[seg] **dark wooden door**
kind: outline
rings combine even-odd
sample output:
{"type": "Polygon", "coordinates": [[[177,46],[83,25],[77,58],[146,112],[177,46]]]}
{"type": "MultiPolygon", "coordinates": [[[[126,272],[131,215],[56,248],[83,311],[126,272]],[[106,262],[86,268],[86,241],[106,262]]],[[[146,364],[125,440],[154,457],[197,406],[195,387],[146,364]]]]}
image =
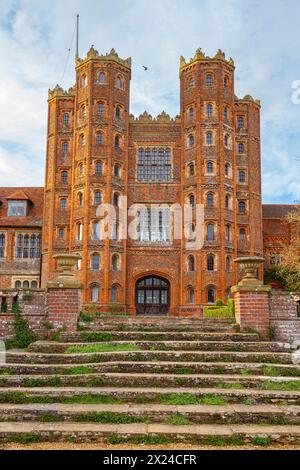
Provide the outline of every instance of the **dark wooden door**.
{"type": "Polygon", "coordinates": [[[170,286],[168,281],[162,278],[158,277],[151,276],[139,280],[136,285],[136,306],[138,315],[166,315],[169,313],[170,299],[170,286]]]}

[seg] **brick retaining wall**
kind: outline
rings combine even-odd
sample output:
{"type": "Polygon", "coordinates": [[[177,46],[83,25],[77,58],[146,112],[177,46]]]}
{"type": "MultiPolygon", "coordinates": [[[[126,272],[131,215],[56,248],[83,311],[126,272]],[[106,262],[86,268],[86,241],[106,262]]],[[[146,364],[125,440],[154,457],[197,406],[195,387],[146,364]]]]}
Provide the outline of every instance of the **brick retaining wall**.
{"type": "Polygon", "coordinates": [[[270,298],[270,324],[275,330],[275,339],[283,341],[292,342],[296,340],[300,340],[300,317],[297,316],[297,302],[300,302],[300,293],[292,293],[280,291],[272,291],[270,298]]]}

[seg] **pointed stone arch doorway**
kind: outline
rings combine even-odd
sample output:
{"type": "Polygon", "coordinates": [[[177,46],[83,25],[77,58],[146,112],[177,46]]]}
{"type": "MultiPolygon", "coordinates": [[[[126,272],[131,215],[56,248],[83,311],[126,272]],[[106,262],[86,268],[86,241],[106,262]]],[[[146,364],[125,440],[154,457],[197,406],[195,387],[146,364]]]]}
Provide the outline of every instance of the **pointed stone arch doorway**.
{"type": "Polygon", "coordinates": [[[169,314],[170,304],[170,284],[168,280],[159,276],[148,276],[139,279],[136,283],[136,307],[137,315],[147,315],[152,316],[156,315],[161,316],[166,316],[169,314]]]}

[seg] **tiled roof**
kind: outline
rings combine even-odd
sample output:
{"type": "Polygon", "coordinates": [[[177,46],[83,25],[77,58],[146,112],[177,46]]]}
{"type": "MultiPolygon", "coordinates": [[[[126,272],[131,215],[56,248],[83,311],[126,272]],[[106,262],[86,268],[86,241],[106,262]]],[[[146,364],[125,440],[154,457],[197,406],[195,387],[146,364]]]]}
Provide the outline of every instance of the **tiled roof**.
{"type": "Polygon", "coordinates": [[[25,187],[23,188],[8,187],[4,188],[0,188],[0,227],[42,227],[43,204],[44,196],[44,188],[40,187],[25,187]],[[27,200],[28,202],[27,217],[8,217],[7,214],[8,200],[12,200],[27,200]]]}
{"type": "Polygon", "coordinates": [[[269,218],[270,219],[284,218],[287,214],[300,207],[300,205],[290,204],[265,204],[267,205],[263,205],[263,219],[269,218]]]}

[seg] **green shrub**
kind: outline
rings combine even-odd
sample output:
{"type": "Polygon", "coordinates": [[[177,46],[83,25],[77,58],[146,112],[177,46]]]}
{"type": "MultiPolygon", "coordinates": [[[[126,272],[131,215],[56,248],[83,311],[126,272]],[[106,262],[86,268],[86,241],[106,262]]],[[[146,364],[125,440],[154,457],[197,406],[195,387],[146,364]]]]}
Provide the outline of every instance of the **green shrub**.
{"type": "Polygon", "coordinates": [[[228,309],[231,317],[234,318],[235,316],[235,303],[234,299],[230,299],[232,298],[228,299],[228,309]]]}
{"type": "Polygon", "coordinates": [[[91,315],[84,313],[86,312],[81,311],[79,315],[79,321],[86,322],[90,322],[94,319],[93,318],[91,315]]]}
{"type": "Polygon", "coordinates": [[[223,304],[222,300],[218,299],[217,299],[215,303],[215,306],[223,306],[223,304]]]}
{"type": "Polygon", "coordinates": [[[6,298],[4,298],[2,299],[1,308],[1,313],[7,313],[8,308],[7,303],[7,302],[6,298]]]}
{"type": "Polygon", "coordinates": [[[30,329],[27,321],[21,314],[19,303],[15,302],[12,309],[15,314],[14,329],[14,336],[6,340],[5,343],[7,349],[18,348],[22,349],[26,348],[33,342],[37,340],[37,335],[30,329]]]}

